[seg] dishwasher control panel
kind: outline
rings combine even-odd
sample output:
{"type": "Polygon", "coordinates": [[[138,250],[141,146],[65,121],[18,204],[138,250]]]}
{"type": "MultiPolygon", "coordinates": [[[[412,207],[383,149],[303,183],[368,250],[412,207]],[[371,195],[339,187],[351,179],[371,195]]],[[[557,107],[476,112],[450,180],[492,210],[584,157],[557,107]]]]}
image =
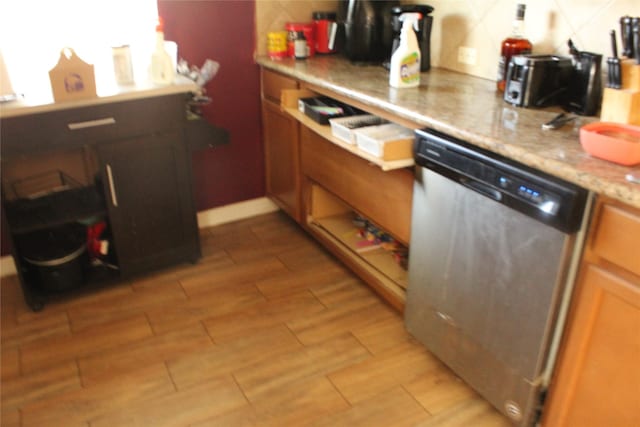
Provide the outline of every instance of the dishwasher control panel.
{"type": "Polygon", "coordinates": [[[542,211],[549,214],[555,215],[559,208],[560,197],[553,193],[523,179],[514,178],[505,174],[498,173],[497,184],[502,190],[507,191],[513,196],[518,198],[536,207],[542,211]]]}
{"type": "Polygon", "coordinates": [[[587,191],[575,185],[497,154],[430,129],[416,130],[416,140],[414,144],[414,153],[416,164],[434,171],[514,209],[566,232],[574,232],[580,227],[587,191]]]}

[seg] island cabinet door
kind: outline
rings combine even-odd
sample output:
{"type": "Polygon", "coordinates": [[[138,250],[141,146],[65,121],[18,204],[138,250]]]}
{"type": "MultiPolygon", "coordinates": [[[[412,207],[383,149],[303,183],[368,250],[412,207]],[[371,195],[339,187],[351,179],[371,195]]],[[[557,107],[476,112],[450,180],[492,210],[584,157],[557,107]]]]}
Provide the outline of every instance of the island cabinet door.
{"type": "Polygon", "coordinates": [[[184,144],[181,131],[143,136],[97,146],[101,173],[118,264],[123,276],[146,271],[184,261],[196,261],[200,256],[200,250],[196,215],[191,182],[190,158],[184,144]]]}

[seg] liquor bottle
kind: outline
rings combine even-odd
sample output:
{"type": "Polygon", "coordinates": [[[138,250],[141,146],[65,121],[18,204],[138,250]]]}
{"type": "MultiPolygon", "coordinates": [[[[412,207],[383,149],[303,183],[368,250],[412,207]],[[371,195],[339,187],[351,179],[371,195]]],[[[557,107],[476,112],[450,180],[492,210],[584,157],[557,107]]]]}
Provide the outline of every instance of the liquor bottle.
{"type": "Polygon", "coordinates": [[[524,19],[526,4],[517,4],[516,18],[513,22],[512,34],[501,42],[501,53],[498,66],[497,85],[497,89],[503,93],[506,84],[507,70],[511,57],[515,55],[522,55],[531,53],[532,49],[532,44],[524,35],[524,19]]]}

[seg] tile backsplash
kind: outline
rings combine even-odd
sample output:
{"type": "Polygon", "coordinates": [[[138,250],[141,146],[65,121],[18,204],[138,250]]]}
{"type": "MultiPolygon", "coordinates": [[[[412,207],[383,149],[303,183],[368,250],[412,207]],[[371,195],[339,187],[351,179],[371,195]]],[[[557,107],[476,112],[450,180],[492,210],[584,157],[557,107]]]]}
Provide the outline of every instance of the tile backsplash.
{"type": "Polygon", "coordinates": [[[312,22],[312,12],[317,11],[333,11],[337,10],[338,0],[256,0],[256,55],[267,55],[267,33],[271,31],[279,31],[284,30],[286,22],[312,22]]]}
{"type": "MultiPolygon", "coordinates": [[[[431,61],[433,65],[489,79],[496,80],[500,41],[510,34],[517,3],[525,3],[527,7],[525,19],[527,38],[534,44],[533,53],[568,55],[567,40],[571,38],[579,50],[603,54],[604,58],[611,55],[609,32],[613,28],[619,33],[619,17],[625,15],[640,16],[640,0],[422,0],[402,1],[402,3],[428,4],[434,7],[431,52],[431,61]],[[458,62],[458,51],[461,46],[475,49],[476,63],[471,65],[458,62]]],[[[336,10],[338,1],[256,0],[256,53],[260,55],[266,54],[266,35],[268,31],[281,30],[288,21],[311,21],[311,11],[322,10],[336,10]]]]}

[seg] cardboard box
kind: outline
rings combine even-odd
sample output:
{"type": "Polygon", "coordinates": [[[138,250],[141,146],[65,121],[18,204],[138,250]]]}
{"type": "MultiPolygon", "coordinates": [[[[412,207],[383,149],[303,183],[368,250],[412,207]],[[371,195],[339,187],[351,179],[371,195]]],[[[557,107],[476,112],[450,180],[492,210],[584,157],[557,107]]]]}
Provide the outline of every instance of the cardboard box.
{"type": "Polygon", "coordinates": [[[76,55],[73,49],[69,48],[65,48],[61,51],[59,60],[56,66],[48,72],[49,74],[53,95],[55,102],[61,102],[85,99],[96,98],[96,87],[94,69],[93,65],[86,63],[76,55]]]}

